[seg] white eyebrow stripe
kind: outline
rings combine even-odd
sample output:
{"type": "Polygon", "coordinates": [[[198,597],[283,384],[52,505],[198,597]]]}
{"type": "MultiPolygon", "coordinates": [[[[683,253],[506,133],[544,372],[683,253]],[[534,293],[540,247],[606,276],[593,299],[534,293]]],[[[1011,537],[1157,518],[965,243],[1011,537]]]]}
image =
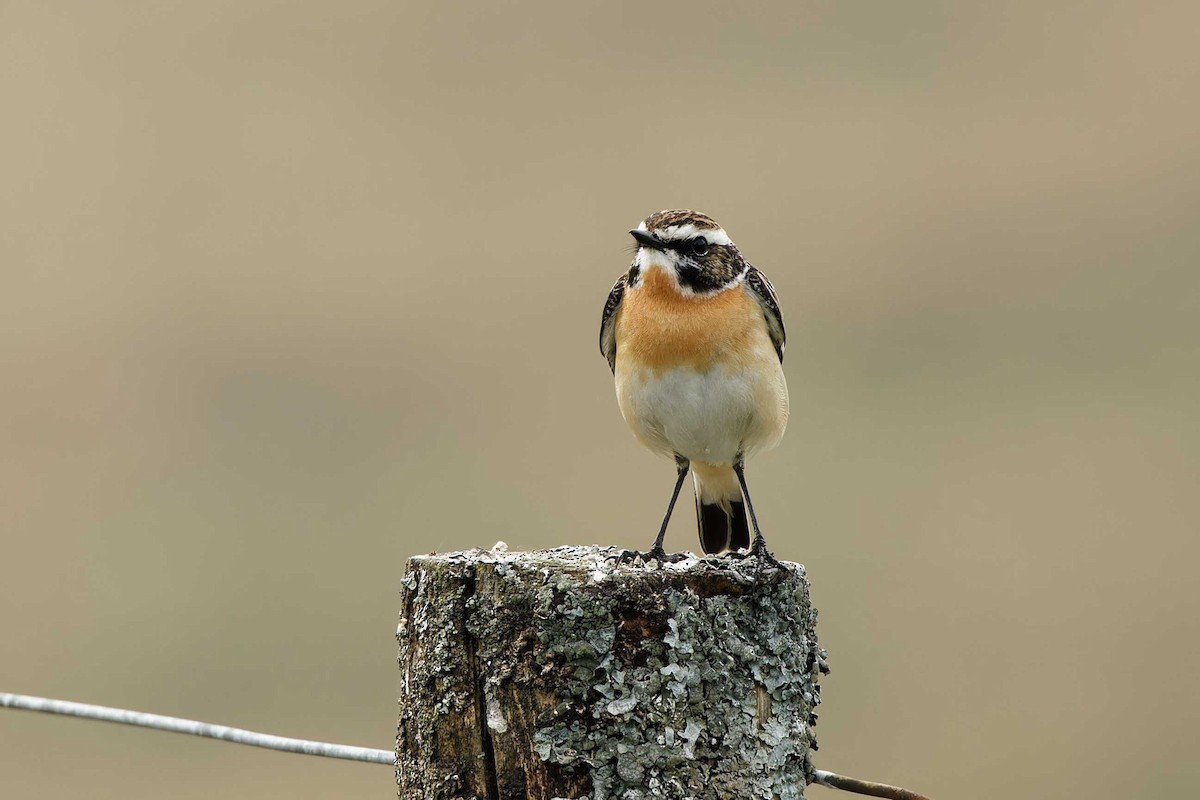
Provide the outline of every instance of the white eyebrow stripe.
{"type": "Polygon", "coordinates": [[[691,223],[686,224],[669,226],[656,232],[660,238],[670,241],[677,241],[689,239],[702,235],[710,244],[721,245],[728,245],[733,243],[723,229],[702,229],[691,223]]]}

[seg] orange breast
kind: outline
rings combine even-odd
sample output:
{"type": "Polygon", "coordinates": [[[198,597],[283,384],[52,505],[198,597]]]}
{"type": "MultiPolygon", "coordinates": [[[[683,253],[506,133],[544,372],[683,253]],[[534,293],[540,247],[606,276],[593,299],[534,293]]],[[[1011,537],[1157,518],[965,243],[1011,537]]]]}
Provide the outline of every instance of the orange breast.
{"type": "Polygon", "coordinates": [[[767,335],[761,310],[740,283],[715,295],[687,297],[681,294],[666,275],[656,268],[644,271],[640,285],[626,291],[616,322],[618,362],[628,366],[660,372],[684,365],[703,372],[719,366],[735,369],[746,364],[757,356],[759,340],[767,335]]]}

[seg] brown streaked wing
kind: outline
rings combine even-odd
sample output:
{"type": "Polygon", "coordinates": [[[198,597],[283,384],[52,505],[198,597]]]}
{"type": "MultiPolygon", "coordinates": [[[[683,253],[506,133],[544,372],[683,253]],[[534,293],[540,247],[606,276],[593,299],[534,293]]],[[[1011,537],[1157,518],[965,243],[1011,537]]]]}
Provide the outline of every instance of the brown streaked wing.
{"type": "Polygon", "coordinates": [[[768,326],[770,336],[780,361],[782,364],[786,341],[786,333],[776,294],[772,285],[763,273],[749,264],[745,280],[746,287],[761,307],[768,326]]]}
{"type": "Polygon", "coordinates": [[[621,275],[614,284],[607,298],[603,311],[599,339],[600,350],[607,360],[611,370],[615,373],[615,361],[617,347],[615,333],[615,315],[621,304],[627,283],[628,273],[621,275]]]}

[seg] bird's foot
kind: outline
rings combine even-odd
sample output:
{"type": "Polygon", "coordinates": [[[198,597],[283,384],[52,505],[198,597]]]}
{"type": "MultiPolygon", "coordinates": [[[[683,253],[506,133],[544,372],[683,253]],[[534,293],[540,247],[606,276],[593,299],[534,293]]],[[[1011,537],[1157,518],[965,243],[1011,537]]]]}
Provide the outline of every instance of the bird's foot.
{"type": "Polygon", "coordinates": [[[691,556],[687,553],[668,553],[661,546],[652,548],[644,557],[648,560],[657,560],[664,563],[678,563],[683,561],[691,556]]]}
{"type": "Polygon", "coordinates": [[[775,569],[784,570],[788,569],[785,565],[775,558],[773,554],[766,548],[765,540],[761,536],[755,538],[750,549],[745,551],[738,551],[729,555],[740,559],[749,558],[755,558],[758,562],[757,570],[761,572],[764,565],[769,565],[775,569]]]}
{"type": "Polygon", "coordinates": [[[616,557],[618,564],[631,564],[640,560],[644,563],[654,560],[663,563],[677,563],[687,558],[689,554],[681,553],[667,553],[662,546],[654,546],[649,551],[627,550],[622,550],[616,557]]]}

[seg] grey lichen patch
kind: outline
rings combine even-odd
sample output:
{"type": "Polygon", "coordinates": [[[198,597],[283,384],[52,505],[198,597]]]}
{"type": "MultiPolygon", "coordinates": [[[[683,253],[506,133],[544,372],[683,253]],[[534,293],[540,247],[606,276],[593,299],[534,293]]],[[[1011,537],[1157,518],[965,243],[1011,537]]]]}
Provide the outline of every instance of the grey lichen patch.
{"type": "Polygon", "coordinates": [[[474,588],[473,567],[463,563],[412,565],[404,580],[403,609],[397,635],[400,643],[401,697],[397,742],[397,777],[401,797],[487,797],[486,775],[478,769],[481,736],[476,719],[476,696],[472,665],[473,655],[466,645],[467,604],[474,588]],[[436,753],[438,757],[431,762],[428,755],[436,753]]]}
{"type": "MultiPolygon", "coordinates": [[[[462,604],[464,632],[474,648],[473,679],[484,717],[477,723],[494,755],[491,788],[500,797],[648,800],[652,798],[750,798],[798,800],[813,775],[808,751],[816,748],[812,730],[825,656],[815,641],[815,619],[802,566],[783,571],[760,567],[757,561],[710,557],[672,564],[620,565],[610,549],[572,547],[533,553],[472,552],[412,560],[411,570],[420,572],[436,559],[442,567],[470,568],[472,591],[447,596],[462,604]]],[[[426,665],[425,674],[453,673],[461,662],[434,631],[425,656],[443,661],[441,666],[426,665]]]]}

